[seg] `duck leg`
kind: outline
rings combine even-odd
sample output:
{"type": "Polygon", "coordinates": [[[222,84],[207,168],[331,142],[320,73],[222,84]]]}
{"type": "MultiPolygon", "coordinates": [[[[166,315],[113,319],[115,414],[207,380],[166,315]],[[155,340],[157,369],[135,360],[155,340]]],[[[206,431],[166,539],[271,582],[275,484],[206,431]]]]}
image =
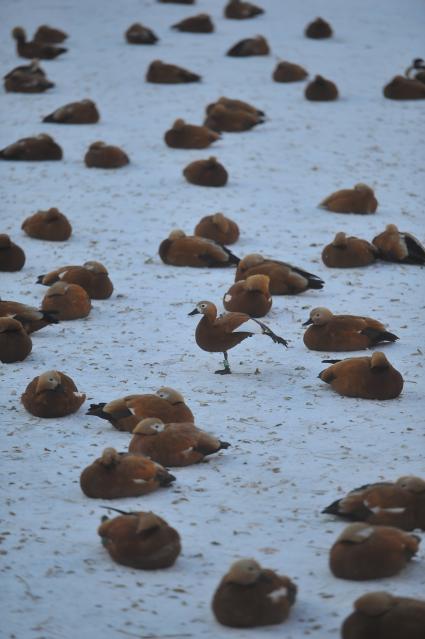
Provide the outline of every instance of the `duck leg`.
{"type": "Polygon", "coordinates": [[[228,359],[228,356],[226,351],[223,352],[224,359],[223,363],[224,367],[224,369],[216,370],[215,373],[220,375],[231,374],[231,371],[228,359]]]}

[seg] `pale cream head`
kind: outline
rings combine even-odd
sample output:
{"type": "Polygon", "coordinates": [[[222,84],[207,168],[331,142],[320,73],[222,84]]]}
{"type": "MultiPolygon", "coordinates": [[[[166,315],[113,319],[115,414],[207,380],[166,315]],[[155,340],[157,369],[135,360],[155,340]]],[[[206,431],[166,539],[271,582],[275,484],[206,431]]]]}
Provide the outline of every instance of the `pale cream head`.
{"type": "Polygon", "coordinates": [[[253,559],[241,559],[232,564],[229,571],[224,578],[225,582],[243,585],[249,585],[255,583],[258,579],[261,573],[261,567],[259,563],[253,559]]]}
{"type": "Polygon", "coordinates": [[[140,421],[133,430],[133,433],[137,434],[150,435],[155,435],[165,430],[165,425],[160,419],[156,418],[147,418],[140,421]]]}
{"type": "Polygon", "coordinates": [[[354,190],[358,191],[362,191],[367,192],[373,194],[373,189],[369,186],[363,183],[358,183],[354,186],[354,190]]]}
{"type": "Polygon", "coordinates": [[[11,241],[9,235],[5,234],[0,234],[0,249],[10,248],[11,244],[11,241]]]}
{"type": "Polygon", "coordinates": [[[47,390],[55,390],[61,383],[61,377],[59,371],[52,370],[44,373],[39,376],[37,381],[36,388],[36,393],[38,393],[47,390]]]}
{"type": "Polygon", "coordinates": [[[185,121],[182,119],[180,118],[176,120],[175,121],[172,128],[175,130],[179,130],[183,128],[185,125],[185,121]]]}
{"type": "Polygon", "coordinates": [[[396,485],[413,493],[420,493],[425,492],[425,480],[421,478],[414,476],[404,476],[395,481],[396,485]]]}
{"type": "Polygon", "coordinates": [[[69,285],[67,283],[60,281],[59,281],[50,286],[45,296],[47,297],[60,296],[61,296],[66,294],[69,289],[69,285]]]}
{"type": "Polygon", "coordinates": [[[175,229],[169,234],[168,239],[171,240],[175,240],[180,239],[186,237],[186,235],[183,230],[179,229],[175,229]]]}
{"type": "Polygon", "coordinates": [[[390,224],[386,226],[386,232],[393,234],[398,234],[399,232],[399,231],[398,227],[394,224],[390,224]]]}
{"type": "Polygon", "coordinates": [[[184,399],[182,395],[176,390],[169,387],[161,387],[156,391],[156,395],[161,398],[170,402],[171,404],[184,403],[184,399]]]}
{"type": "Polygon", "coordinates": [[[387,368],[391,365],[390,364],[387,358],[383,352],[374,352],[371,357],[371,365],[370,363],[371,368],[387,368]]]}
{"type": "Polygon", "coordinates": [[[244,257],[241,261],[239,265],[241,267],[245,269],[253,267],[263,263],[265,261],[263,256],[261,254],[257,254],[253,253],[255,254],[250,254],[244,257]]]}
{"type": "Polygon", "coordinates": [[[120,455],[114,448],[110,447],[105,449],[104,450],[100,459],[101,463],[106,466],[110,466],[120,461],[120,455]]]}
{"type": "Polygon", "coordinates": [[[310,318],[314,325],[318,325],[319,326],[327,324],[333,317],[333,313],[328,309],[324,307],[318,307],[311,310],[310,314],[310,318]]]}
{"type": "Polygon", "coordinates": [[[353,543],[363,543],[373,534],[374,530],[373,526],[366,523],[357,522],[347,526],[342,532],[337,539],[337,542],[343,542],[345,541],[353,543]]]}
{"type": "Polygon", "coordinates": [[[340,247],[345,247],[347,244],[347,237],[345,233],[343,232],[338,232],[335,236],[333,243],[332,241],[333,246],[340,247]]]}
{"type": "Polygon", "coordinates": [[[97,274],[104,273],[102,274],[107,274],[108,272],[104,265],[99,262],[95,261],[88,261],[83,264],[83,267],[97,274]]]}

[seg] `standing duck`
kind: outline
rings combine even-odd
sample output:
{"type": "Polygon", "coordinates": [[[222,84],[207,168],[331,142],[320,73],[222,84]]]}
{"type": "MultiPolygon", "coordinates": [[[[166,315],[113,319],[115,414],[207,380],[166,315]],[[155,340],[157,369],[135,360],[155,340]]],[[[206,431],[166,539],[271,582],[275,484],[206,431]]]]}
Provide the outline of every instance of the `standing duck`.
{"type": "Polygon", "coordinates": [[[333,193],[327,197],[320,203],[319,207],[332,212],[343,213],[370,214],[376,212],[379,203],[375,197],[373,189],[367,185],[362,183],[358,183],[351,189],[343,189],[333,193]]]}
{"type": "Polygon", "coordinates": [[[152,512],[136,512],[126,513],[122,511],[117,511],[123,513],[113,519],[104,518],[98,530],[103,544],[113,560],[117,563],[137,569],[154,570],[168,567],[174,564],[181,551],[180,537],[177,531],[173,528],[163,519],[152,512]]]}
{"type": "Polygon", "coordinates": [[[133,431],[133,437],[129,445],[129,452],[132,453],[145,455],[154,461],[164,466],[177,467],[183,467],[201,462],[207,456],[228,448],[230,444],[220,440],[214,436],[198,428],[192,423],[165,423],[155,417],[142,420],[133,431]]]}
{"type": "Polygon", "coordinates": [[[367,522],[374,525],[387,525],[409,531],[419,528],[425,531],[425,480],[419,477],[411,476],[404,476],[393,482],[379,482],[365,485],[350,492],[344,497],[335,501],[321,512],[334,515],[348,520],[367,522]]]}
{"type": "Polygon", "coordinates": [[[80,393],[72,379],[60,371],[52,370],[44,373],[34,378],[27,387],[21,398],[22,403],[28,412],[35,416],[45,418],[59,418],[76,412],[84,402],[86,397],[85,393],[80,393]]]}
{"type": "Polygon", "coordinates": [[[233,312],[241,312],[255,318],[263,317],[270,311],[272,304],[272,298],[270,294],[269,287],[270,278],[266,275],[251,275],[245,280],[240,280],[233,284],[224,296],[223,301],[224,308],[228,311],[233,312]]]}
{"type": "Polygon", "coordinates": [[[396,528],[384,526],[374,526],[362,523],[354,523],[346,527],[331,548],[329,560],[331,572],[337,578],[360,581],[388,577],[398,574],[407,564],[418,551],[420,538],[415,535],[409,534],[396,528]]]}
{"type": "Polygon", "coordinates": [[[19,246],[12,242],[9,235],[5,234],[0,234],[0,272],[14,272],[19,271],[23,268],[26,259],[24,251],[19,246]]]}
{"type": "Polygon", "coordinates": [[[176,479],[165,468],[145,456],[122,453],[118,453],[114,448],[106,448],[100,457],[82,471],[80,478],[80,486],[85,495],[92,498],[111,499],[140,496],[154,491],[161,487],[168,487],[176,479]]]}
{"type": "Polygon", "coordinates": [[[159,256],[164,263],[176,266],[203,267],[215,268],[232,266],[239,263],[239,258],[224,246],[212,240],[197,236],[186,236],[184,232],[178,229],[171,232],[169,236],[166,240],[162,241],[159,247],[159,256]]]}
{"type": "Polygon", "coordinates": [[[12,36],[16,43],[17,54],[21,57],[32,59],[34,58],[51,60],[66,52],[68,49],[61,47],[57,47],[44,42],[36,41],[28,42],[26,39],[26,34],[24,29],[20,27],[15,27],[12,31],[12,36]]]}
{"type": "Polygon", "coordinates": [[[344,268],[361,267],[366,266],[375,262],[378,255],[378,251],[374,245],[365,240],[352,236],[348,236],[342,232],[338,232],[332,242],[324,247],[321,255],[323,263],[330,268],[344,268]]]}
{"type": "Polygon", "coordinates": [[[216,213],[204,217],[199,221],[194,230],[194,235],[212,240],[221,244],[227,245],[235,243],[239,237],[239,227],[234,221],[220,213],[216,213]]]}
{"type": "Polygon", "coordinates": [[[201,301],[189,315],[201,314],[203,316],[196,329],[195,338],[198,345],[201,349],[210,352],[222,352],[224,357],[224,368],[214,372],[222,375],[231,373],[227,351],[236,346],[245,339],[256,334],[267,335],[274,343],[287,346],[286,340],[275,334],[268,326],[244,313],[228,313],[217,317],[217,308],[212,302],[206,301],[201,301]]]}
{"type": "Polygon", "coordinates": [[[322,289],[325,283],[317,276],[309,273],[291,265],[277,260],[266,258],[259,254],[249,254],[240,260],[235,277],[235,281],[246,279],[251,275],[259,274],[266,275],[270,278],[270,284],[269,286],[271,295],[292,295],[301,293],[309,289],[322,289]]]}
{"type": "Polygon", "coordinates": [[[109,277],[107,269],[100,262],[94,261],[89,261],[80,266],[66,266],[55,270],[44,275],[39,276],[36,282],[46,286],[50,286],[56,282],[61,281],[73,284],[77,284],[85,290],[91,299],[107,299],[112,295],[113,289],[113,285],[109,277]]]}
{"type": "Polygon", "coordinates": [[[220,623],[226,626],[238,628],[248,628],[278,624],[286,620],[296,599],[297,587],[288,577],[279,575],[272,570],[262,568],[257,561],[250,559],[241,559],[234,563],[221,581],[215,592],[212,603],[212,608],[215,616],[220,623]]]}
{"type": "Polygon", "coordinates": [[[378,252],[379,258],[388,261],[399,263],[422,265],[425,264],[425,248],[414,236],[409,233],[399,231],[396,225],[391,224],[386,227],[384,232],[374,237],[372,241],[378,252]]]}
{"type": "Polygon", "coordinates": [[[192,412],[185,402],[183,395],[179,392],[169,387],[161,387],[153,394],[130,395],[107,403],[91,404],[87,413],[109,421],[117,430],[132,432],[138,423],[145,418],[154,417],[166,423],[194,422],[194,417],[192,412]]]}
{"type": "Polygon", "coordinates": [[[0,159],[11,161],[57,161],[62,159],[63,155],[61,147],[56,143],[52,137],[46,134],[40,134],[34,137],[23,138],[12,144],[6,147],[0,151],[0,159]]]}
{"type": "Polygon", "coordinates": [[[50,241],[64,241],[68,240],[72,233],[72,227],[67,217],[56,208],[54,207],[44,211],[38,211],[31,216],[25,219],[21,226],[22,230],[28,235],[33,238],[50,241]]]}
{"type": "Polygon", "coordinates": [[[92,100],[86,99],[78,102],[72,102],[61,107],[43,118],[43,122],[59,124],[93,124],[99,121],[100,116],[95,103],[92,100]]]}
{"type": "Polygon", "coordinates": [[[319,374],[320,379],[331,386],[336,392],[342,396],[381,400],[393,399],[399,396],[403,388],[403,377],[390,363],[384,354],[378,351],[373,353],[371,357],[359,357],[342,360],[324,360],[325,363],[333,364],[319,374]]]}
{"type": "Polygon", "coordinates": [[[319,307],[311,310],[309,319],[303,325],[308,327],[304,334],[303,340],[305,345],[311,350],[324,351],[345,351],[362,350],[371,348],[383,342],[394,342],[398,340],[397,336],[385,330],[385,326],[379,321],[366,317],[347,315],[335,315],[327,308],[319,307]]]}
{"type": "Polygon", "coordinates": [[[425,635],[425,601],[406,597],[395,596],[386,592],[370,592],[357,599],[354,603],[354,611],[344,620],[341,630],[341,639],[401,639],[423,639],[425,635]]]}
{"type": "Polygon", "coordinates": [[[0,362],[7,363],[12,363],[24,360],[31,353],[32,347],[32,341],[20,322],[10,317],[0,317],[0,362]]]}

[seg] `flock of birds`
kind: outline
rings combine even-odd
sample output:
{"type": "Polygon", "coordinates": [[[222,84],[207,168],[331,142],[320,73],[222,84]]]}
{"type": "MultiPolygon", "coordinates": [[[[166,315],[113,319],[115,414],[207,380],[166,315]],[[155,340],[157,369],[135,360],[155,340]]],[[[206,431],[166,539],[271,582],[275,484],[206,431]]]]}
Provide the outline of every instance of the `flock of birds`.
{"type": "MultiPolygon", "coordinates": [[[[271,309],[274,296],[300,294],[309,289],[322,289],[323,279],[291,264],[254,253],[240,259],[228,247],[239,240],[238,225],[219,212],[202,218],[190,236],[176,229],[158,246],[161,261],[174,267],[215,268],[236,267],[235,277],[222,299],[227,312],[219,316],[214,302],[201,300],[189,315],[201,315],[194,338],[203,351],[223,354],[223,368],[214,372],[223,375],[232,373],[227,352],[252,335],[264,335],[280,346],[288,343],[261,320],[271,309]]],[[[177,479],[166,469],[199,463],[206,457],[231,445],[195,426],[195,417],[179,391],[163,386],[156,393],[131,395],[90,406],[88,414],[106,420],[116,429],[133,434],[126,454],[109,448],[80,474],[81,489],[88,498],[106,499],[140,496],[170,485],[177,479]]],[[[322,511],[351,521],[330,549],[330,569],[336,578],[367,581],[399,573],[416,553],[421,539],[410,531],[425,528],[425,480],[408,475],[393,482],[370,483],[347,494],[322,511]]],[[[0,360],[4,363],[23,361],[33,349],[30,334],[50,324],[86,317],[90,312],[92,299],[105,300],[113,294],[113,285],[105,266],[95,260],[81,265],[68,265],[39,276],[38,283],[48,287],[39,309],[21,302],[0,300],[0,360]]],[[[231,566],[216,589],[211,606],[219,623],[234,627],[250,627],[280,623],[286,619],[296,599],[297,587],[289,578],[262,567],[253,559],[240,559],[231,566]]],[[[181,551],[180,536],[165,520],[152,512],[120,512],[112,519],[104,517],[98,532],[113,561],[144,570],[171,567],[181,551]]],[[[425,635],[425,602],[377,591],[360,597],[342,627],[343,639],[422,639],[425,635]]],[[[391,224],[371,242],[339,232],[322,251],[322,260],[328,268],[364,267],[378,260],[415,265],[425,265],[425,249],[415,237],[391,224]]],[[[304,344],[311,350],[331,352],[364,350],[399,339],[379,321],[366,317],[333,314],[328,308],[313,308],[305,324],[304,344]]],[[[403,389],[403,377],[380,351],[369,356],[323,361],[332,364],[318,376],[341,395],[381,400],[396,398],[403,389]]],[[[223,97],[207,107],[203,126],[192,125],[179,118],[165,134],[165,143],[171,148],[200,149],[209,147],[225,132],[244,132],[266,121],[264,112],[240,100],[223,97]]],[[[21,27],[13,29],[18,55],[34,60],[29,65],[17,67],[5,76],[5,91],[29,93],[43,92],[53,86],[36,60],[51,59],[67,51],[59,45],[68,37],[63,31],[41,25],[30,43],[21,27]]],[[[58,418],[77,412],[87,398],[68,375],[54,369],[34,377],[20,398],[27,411],[40,418],[58,418]]],[[[379,206],[371,187],[359,183],[352,189],[343,189],[324,199],[320,206],[335,213],[372,214],[379,206]]],[[[73,231],[64,214],[54,208],[36,213],[24,221],[21,229],[31,237],[48,241],[66,241],[73,231]]],[[[46,134],[13,143],[0,152],[2,160],[61,160],[62,148],[46,134]]],[[[425,64],[420,59],[383,89],[385,97],[396,99],[425,99],[425,64]]],[[[190,163],[182,172],[189,183],[209,187],[223,187],[229,173],[214,157],[190,163]]],[[[45,122],[61,124],[95,124],[101,115],[91,99],[64,105],[44,118],[45,122]]],[[[111,169],[125,166],[130,160],[122,149],[95,141],[85,155],[86,166],[111,169]]],[[[174,65],[154,60],[146,75],[147,82],[164,83],[196,82],[200,77],[174,65]]],[[[0,271],[16,272],[23,268],[26,254],[4,233],[0,237],[0,271]]],[[[266,38],[260,37],[240,41],[227,52],[232,56],[267,55],[270,51],[266,38]]],[[[335,84],[319,76],[305,89],[308,100],[330,100],[339,97],[335,84]]],[[[263,14],[262,8],[237,0],[230,0],[224,9],[226,19],[248,19],[263,14]]],[[[215,28],[209,15],[201,14],[172,25],[176,30],[210,34],[215,28]]],[[[296,63],[280,62],[272,77],[277,82],[303,81],[308,73],[296,63]]],[[[136,22],[124,35],[130,44],[153,45],[159,40],[152,30],[136,22]]],[[[305,37],[319,39],[332,37],[332,27],[320,18],[306,27],[305,37]]],[[[195,0],[158,0],[190,5],[195,0]]]]}

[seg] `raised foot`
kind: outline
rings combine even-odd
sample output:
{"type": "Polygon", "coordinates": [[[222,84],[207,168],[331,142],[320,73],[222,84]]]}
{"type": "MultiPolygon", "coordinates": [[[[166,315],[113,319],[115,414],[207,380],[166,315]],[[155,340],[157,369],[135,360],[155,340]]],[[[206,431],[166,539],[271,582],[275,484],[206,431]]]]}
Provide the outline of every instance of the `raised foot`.
{"type": "Polygon", "coordinates": [[[229,374],[231,374],[231,372],[230,368],[223,368],[225,369],[216,370],[215,373],[216,374],[224,375],[229,374]]]}

